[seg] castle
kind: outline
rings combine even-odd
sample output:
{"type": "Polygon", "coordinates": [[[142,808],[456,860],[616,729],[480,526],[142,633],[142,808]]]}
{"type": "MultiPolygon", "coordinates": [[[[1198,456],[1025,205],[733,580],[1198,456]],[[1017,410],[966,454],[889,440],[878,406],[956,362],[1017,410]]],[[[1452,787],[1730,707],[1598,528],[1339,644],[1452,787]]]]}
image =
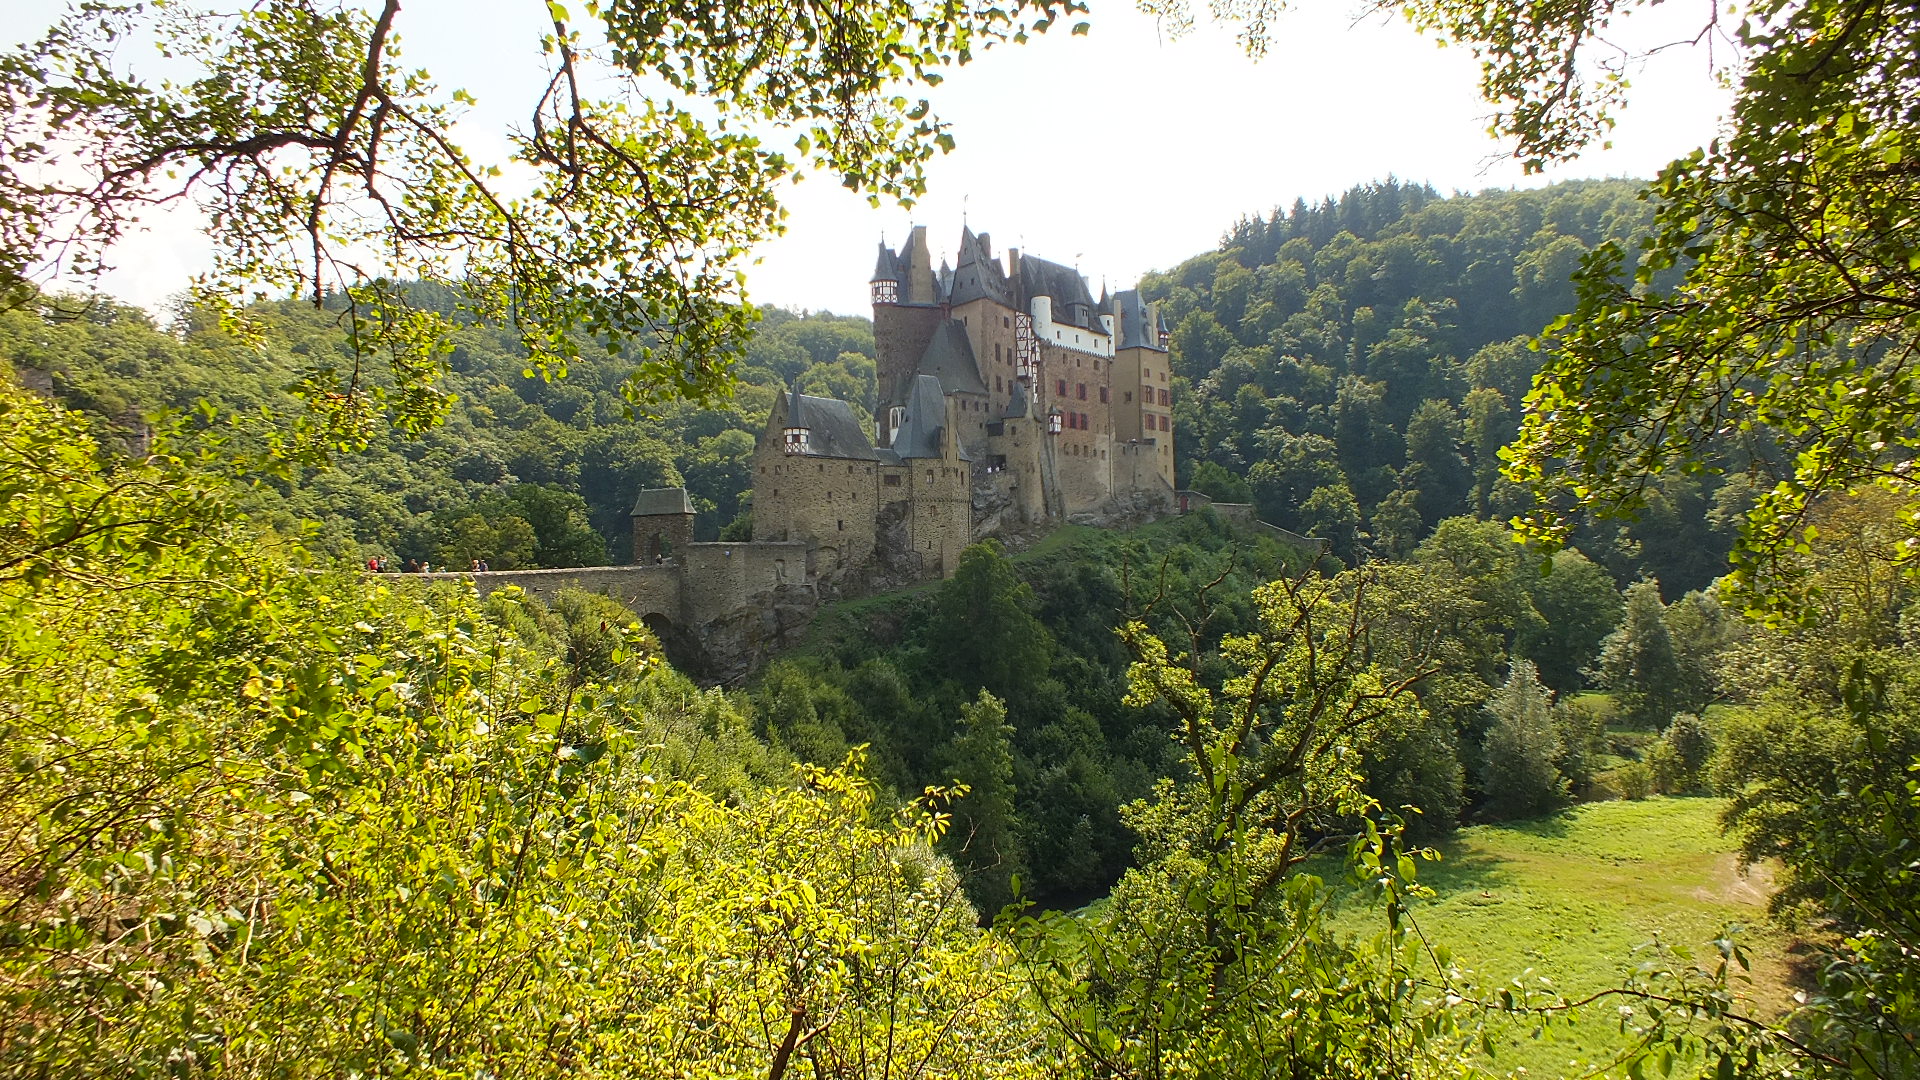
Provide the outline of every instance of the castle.
{"type": "Polygon", "coordinates": [[[767,656],[798,642],[819,603],[830,596],[952,574],[966,545],[989,534],[1036,534],[1065,521],[1116,522],[1159,516],[1175,510],[1168,333],[1156,307],[1131,290],[1093,300],[1085,280],[1072,268],[1008,251],[1005,267],[993,260],[989,237],[963,230],[957,264],[933,270],[924,228],[915,228],[902,250],[882,249],[871,281],[879,399],[871,427],[847,402],[793,392],[778,397],[752,457],[753,540],[694,542],[694,507],[681,487],[641,491],[632,510],[634,565],[470,574],[482,592],[511,585],[545,596],[570,587],[616,596],[658,633],[676,667],[716,683],[742,678],[767,656]]]}
{"type": "MultiPolygon", "coordinates": [[[[1069,520],[1112,520],[1171,512],[1174,486],[1168,331],[1156,308],[1132,289],[1095,300],[1078,270],[1009,250],[1004,266],[993,258],[990,236],[963,228],[955,266],[933,267],[924,227],[916,227],[898,252],[881,244],[871,284],[878,390],[872,434],[849,403],[791,391],[776,402],[752,459],[754,540],[807,544],[809,577],[830,580],[881,563],[905,577],[945,576],[970,542],[995,532],[1040,529],[1069,520]]],[[[648,526],[636,515],[636,553],[648,526]]]]}

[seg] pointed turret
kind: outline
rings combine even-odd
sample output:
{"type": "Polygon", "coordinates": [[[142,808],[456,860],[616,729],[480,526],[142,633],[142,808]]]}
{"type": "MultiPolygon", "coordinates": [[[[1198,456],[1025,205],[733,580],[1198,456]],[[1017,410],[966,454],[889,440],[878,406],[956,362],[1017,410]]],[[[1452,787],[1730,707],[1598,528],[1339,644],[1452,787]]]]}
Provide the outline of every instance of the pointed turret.
{"type": "Polygon", "coordinates": [[[880,244],[875,271],[870,283],[872,303],[876,306],[898,304],[902,280],[899,261],[883,240],[880,244]]]}
{"type": "Polygon", "coordinates": [[[990,238],[985,234],[976,235],[968,228],[963,227],[948,303],[955,307],[980,299],[988,299],[1006,306],[1014,306],[1012,291],[1000,266],[991,257],[990,238]]]}
{"type": "Polygon", "coordinates": [[[800,392],[798,378],[796,377],[789,399],[783,433],[784,440],[783,445],[786,454],[804,454],[809,450],[811,431],[806,424],[803,397],[800,392]]]}
{"type": "Polygon", "coordinates": [[[896,257],[896,268],[901,277],[900,304],[929,305],[936,303],[934,274],[925,226],[913,226],[906,243],[896,257]]]}

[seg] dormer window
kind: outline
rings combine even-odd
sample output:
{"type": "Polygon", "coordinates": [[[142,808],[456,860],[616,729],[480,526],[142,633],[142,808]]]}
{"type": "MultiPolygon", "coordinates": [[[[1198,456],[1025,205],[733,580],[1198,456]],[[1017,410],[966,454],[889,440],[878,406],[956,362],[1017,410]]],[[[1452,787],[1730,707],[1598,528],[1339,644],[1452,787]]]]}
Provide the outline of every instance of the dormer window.
{"type": "Polygon", "coordinates": [[[807,453],[810,445],[810,429],[803,426],[789,426],[784,429],[784,451],[790,455],[807,453]]]}

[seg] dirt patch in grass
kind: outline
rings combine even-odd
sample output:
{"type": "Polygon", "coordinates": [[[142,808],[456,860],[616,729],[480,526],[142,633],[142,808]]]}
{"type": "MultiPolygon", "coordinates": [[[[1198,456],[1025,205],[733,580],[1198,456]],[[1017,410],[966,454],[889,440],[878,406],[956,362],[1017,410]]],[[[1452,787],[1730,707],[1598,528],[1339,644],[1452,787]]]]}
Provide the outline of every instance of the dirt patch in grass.
{"type": "Polygon", "coordinates": [[[1705,903],[1729,906],[1745,906],[1764,911],[1774,890],[1774,871],[1770,863],[1744,867],[1737,856],[1727,852],[1715,859],[1711,881],[1694,890],[1695,897],[1705,903]]]}

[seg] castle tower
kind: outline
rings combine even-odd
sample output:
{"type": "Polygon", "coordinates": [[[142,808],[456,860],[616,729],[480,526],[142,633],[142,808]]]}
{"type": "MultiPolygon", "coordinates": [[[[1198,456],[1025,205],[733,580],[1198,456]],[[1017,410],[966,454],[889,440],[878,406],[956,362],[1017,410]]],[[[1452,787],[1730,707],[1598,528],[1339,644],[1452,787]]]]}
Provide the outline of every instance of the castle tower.
{"type": "Polygon", "coordinates": [[[640,490],[630,514],[632,526],[633,560],[636,564],[648,565],[680,558],[692,542],[695,512],[684,487],[640,490]]]}
{"type": "Polygon", "coordinates": [[[938,327],[946,318],[944,290],[934,272],[924,226],[915,226],[900,252],[890,252],[882,245],[871,285],[878,397],[875,419],[876,444],[883,447],[891,446],[891,433],[897,429],[911,391],[917,366],[938,327]]]}
{"type": "Polygon", "coordinates": [[[1174,459],[1171,408],[1171,364],[1166,327],[1156,304],[1145,302],[1137,290],[1126,290],[1113,297],[1117,335],[1114,369],[1114,384],[1117,398],[1113,413],[1116,485],[1137,490],[1158,490],[1162,484],[1170,497],[1174,487],[1174,459]]]}

